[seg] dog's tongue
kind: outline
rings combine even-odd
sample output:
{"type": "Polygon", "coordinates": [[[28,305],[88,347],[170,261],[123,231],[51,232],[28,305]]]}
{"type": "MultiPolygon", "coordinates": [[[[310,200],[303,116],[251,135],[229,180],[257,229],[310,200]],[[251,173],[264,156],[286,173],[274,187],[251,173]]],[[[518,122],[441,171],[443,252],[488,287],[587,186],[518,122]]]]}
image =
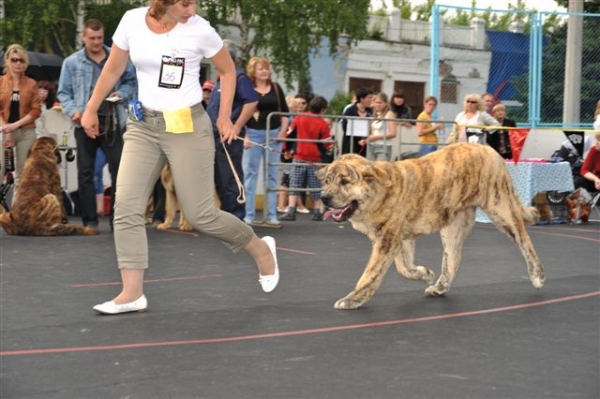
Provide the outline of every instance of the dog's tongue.
{"type": "Polygon", "coordinates": [[[339,221],[344,211],[344,209],[329,209],[325,211],[323,215],[323,220],[327,220],[331,215],[334,219],[339,221]]]}
{"type": "Polygon", "coordinates": [[[334,212],[334,210],[330,209],[326,210],[323,214],[323,220],[327,220],[334,212]]]}

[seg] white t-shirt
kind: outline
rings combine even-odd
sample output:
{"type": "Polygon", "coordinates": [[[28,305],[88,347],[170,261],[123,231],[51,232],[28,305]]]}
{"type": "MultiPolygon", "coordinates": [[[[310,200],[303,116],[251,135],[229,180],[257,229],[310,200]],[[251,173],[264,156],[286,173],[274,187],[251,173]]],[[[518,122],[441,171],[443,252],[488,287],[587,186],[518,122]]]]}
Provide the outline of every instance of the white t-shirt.
{"type": "Polygon", "coordinates": [[[113,41],[116,46],[129,52],[130,58],[136,69],[138,84],[138,97],[143,107],[157,111],[172,110],[194,105],[202,101],[202,91],[199,79],[202,58],[212,58],[223,46],[223,41],[211,25],[202,17],[195,15],[185,23],[178,23],[170,32],[158,34],[151,31],[144,19],[150,7],[143,7],[127,11],[122,18],[113,36],[113,41]],[[160,87],[166,84],[171,87],[160,87]]]}

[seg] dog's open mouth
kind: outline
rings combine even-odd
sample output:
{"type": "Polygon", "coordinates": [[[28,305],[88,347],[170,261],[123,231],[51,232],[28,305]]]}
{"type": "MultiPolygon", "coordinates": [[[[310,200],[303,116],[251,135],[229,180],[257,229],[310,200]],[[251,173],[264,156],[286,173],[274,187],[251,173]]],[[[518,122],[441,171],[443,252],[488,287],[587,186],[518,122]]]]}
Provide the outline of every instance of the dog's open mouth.
{"type": "Polygon", "coordinates": [[[354,199],[350,204],[343,208],[330,208],[325,211],[323,215],[323,221],[331,217],[336,222],[343,222],[350,218],[353,213],[357,210],[358,206],[358,202],[354,199]]]}

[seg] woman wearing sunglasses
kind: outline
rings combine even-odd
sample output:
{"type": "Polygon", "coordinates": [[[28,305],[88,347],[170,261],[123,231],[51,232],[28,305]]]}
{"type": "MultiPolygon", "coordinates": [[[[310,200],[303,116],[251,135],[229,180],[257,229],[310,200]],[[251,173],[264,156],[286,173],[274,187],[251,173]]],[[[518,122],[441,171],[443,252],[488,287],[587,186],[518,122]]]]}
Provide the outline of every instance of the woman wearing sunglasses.
{"type": "Polygon", "coordinates": [[[467,142],[467,137],[466,130],[467,126],[474,126],[478,127],[487,126],[500,126],[499,122],[485,111],[485,107],[480,95],[476,94],[470,94],[465,97],[464,104],[464,110],[459,113],[456,117],[454,131],[448,138],[448,143],[463,142],[467,142]]]}
{"type": "Polygon", "coordinates": [[[13,195],[13,203],[17,194],[19,178],[23,169],[28,152],[36,138],[35,127],[35,121],[41,114],[41,105],[36,81],[26,76],[25,71],[28,66],[28,55],[24,48],[17,44],[13,44],[8,47],[4,55],[5,68],[4,75],[0,77],[0,130],[2,134],[2,151],[0,151],[0,167],[4,176],[4,158],[5,148],[14,148],[15,164],[16,168],[15,183],[13,195]]]}

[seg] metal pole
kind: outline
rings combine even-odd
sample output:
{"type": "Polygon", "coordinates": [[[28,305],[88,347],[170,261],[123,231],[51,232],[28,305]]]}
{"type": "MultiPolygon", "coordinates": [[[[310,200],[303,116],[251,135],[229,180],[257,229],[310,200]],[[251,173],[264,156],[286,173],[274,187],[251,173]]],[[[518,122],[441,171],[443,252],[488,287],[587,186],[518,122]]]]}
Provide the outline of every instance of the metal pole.
{"type": "Polygon", "coordinates": [[[567,126],[579,124],[580,120],[581,74],[582,46],[583,16],[583,0],[571,0],[568,7],[569,15],[567,31],[567,35],[565,69],[565,84],[563,110],[563,124],[567,126]]]}

